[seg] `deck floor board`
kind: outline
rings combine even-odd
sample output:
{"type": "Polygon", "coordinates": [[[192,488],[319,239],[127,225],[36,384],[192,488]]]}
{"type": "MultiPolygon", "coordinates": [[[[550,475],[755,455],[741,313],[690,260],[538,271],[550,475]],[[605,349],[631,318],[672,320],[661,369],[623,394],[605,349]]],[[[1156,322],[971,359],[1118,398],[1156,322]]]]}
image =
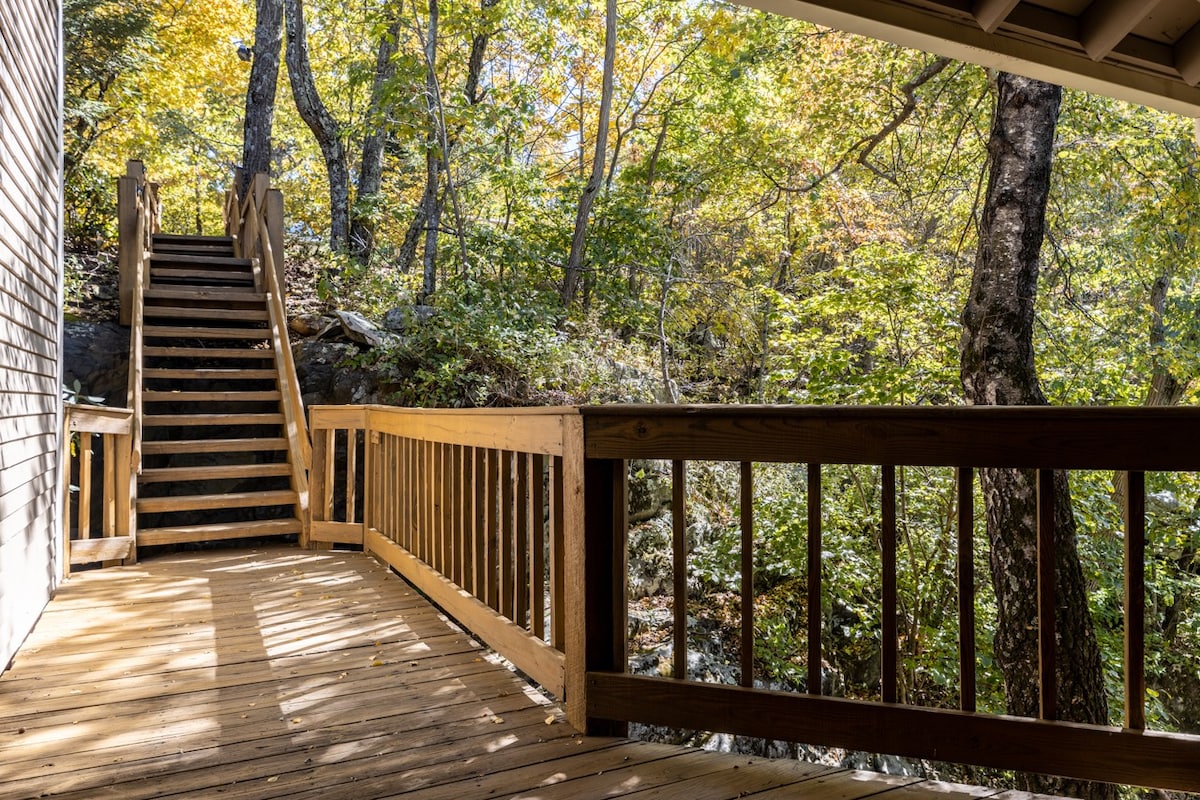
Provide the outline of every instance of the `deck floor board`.
{"type": "MultiPolygon", "coordinates": [[[[611,798],[858,800],[947,800],[954,797],[1000,797],[1002,792],[784,761],[772,761],[620,739],[581,736],[567,725],[559,708],[535,691],[465,633],[450,624],[411,587],[373,559],[358,553],[300,550],[283,546],[157,556],[135,566],[80,573],[62,587],[0,683],[0,797],[118,798],[213,797],[245,800],[403,798],[426,800],[611,798]]],[[[1021,800],[1029,795],[1004,793],[1003,800],[1021,800]]]]}

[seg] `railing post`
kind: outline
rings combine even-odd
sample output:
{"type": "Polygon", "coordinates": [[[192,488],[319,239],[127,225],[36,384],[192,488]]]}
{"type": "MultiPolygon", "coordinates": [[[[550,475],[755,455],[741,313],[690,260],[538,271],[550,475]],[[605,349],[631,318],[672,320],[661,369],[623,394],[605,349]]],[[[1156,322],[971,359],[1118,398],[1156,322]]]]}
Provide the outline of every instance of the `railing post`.
{"type": "Polygon", "coordinates": [[[139,235],[137,229],[137,179],[130,176],[123,176],[118,179],[117,220],[119,247],[118,256],[119,278],[119,323],[124,326],[131,326],[135,288],[138,280],[138,264],[140,260],[139,235]]]}
{"type": "Polygon", "coordinates": [[[284,266],[284,244],[283,240],[284,210],[283,195],[281,190],[272,188],[266,192],[265,218],[266,224],[266,230],[272,250],[272,266],[276,273],[279,290],[285,298],[287,294],[287,284],[284,266]]]}
{"type": "Polygon", "coordinates": [[[626,724],[589,717],[587,672],[624,672],[627,658],[626,633],[625,551],[626,543],[626,462],[618,459],[586,459],[584,453],[583,428],[581,417],[564,418],[564,516],[566,607],[566,700],[568,721],[578,729],[592,735],[624,735],[626,724]]]}

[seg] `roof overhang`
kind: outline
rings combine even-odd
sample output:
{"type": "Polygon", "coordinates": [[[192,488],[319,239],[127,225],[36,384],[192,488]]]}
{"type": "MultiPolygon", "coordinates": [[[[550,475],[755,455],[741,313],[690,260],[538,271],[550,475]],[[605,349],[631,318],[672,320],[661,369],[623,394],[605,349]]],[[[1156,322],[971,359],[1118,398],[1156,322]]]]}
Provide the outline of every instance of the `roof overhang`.
{"type": "Polygon", "coordinates": [[[744,5],[942,55],[1192,117],[1200,117],[1200,0],[737,0],[744,5]]]}

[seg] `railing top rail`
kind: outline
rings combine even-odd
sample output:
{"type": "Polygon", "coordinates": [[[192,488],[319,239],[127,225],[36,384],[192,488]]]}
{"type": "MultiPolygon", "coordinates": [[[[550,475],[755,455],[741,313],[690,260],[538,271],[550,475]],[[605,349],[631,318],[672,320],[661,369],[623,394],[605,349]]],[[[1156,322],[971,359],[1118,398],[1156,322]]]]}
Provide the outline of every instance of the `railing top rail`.
{"type": "Polygon", "coordinates": [[[327,416],[334,413],[339,414],[354,410],[397,415],[441,417],[466,416],[500,416],[549,417],[574,416],[579,414],[580,406],[556,406],[534,407],[453,409],[447,408],[415,408],[392,406],[380,404],[360,404],[358,405],[314,405],[309,408],[311,414],[315,416],[327,416]]]}
{"type": "Polygon", "coordinates": [[[131,434],[134,414],[133,409],[127,408],[93,406],[65,402],[64,407],[67,413],[69,431],[77,432],[131,434]]]}
{"type": "Polygon", "coordinates": [[[829,405],[737,404],[601,404],[571,406],[585,416],[598,417],[624,417],[652,415],[662,417],[774,417],[893,418],[968,419],[1072,418],[1085,417],[1092,420],[1103,418],[1200,418],[1200,406],[1127,406],[945,405],[829,405]]]}
{"type": "Polygon", "coordinates": [[[593,458],[647,458],[693,460],[967,467],[1016,467],[1046,469],[1112,469],[1146,471],[1200,470],[1200,408],[1078,407],[690,406],[582,406],[586,456],[593,458]]]}

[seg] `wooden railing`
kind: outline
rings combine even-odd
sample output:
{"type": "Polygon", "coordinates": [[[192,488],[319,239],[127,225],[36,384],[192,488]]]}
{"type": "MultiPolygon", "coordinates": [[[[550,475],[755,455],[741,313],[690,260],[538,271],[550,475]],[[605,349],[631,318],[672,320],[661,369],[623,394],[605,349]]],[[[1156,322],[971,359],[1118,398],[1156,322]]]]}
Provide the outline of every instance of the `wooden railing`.
{"type": "MultiPolygon", "coordinates": [[[[244,199],[239,197],[236,186],[227,192],[224,211],[226,233],[233,238],[235,254],[239,257],[252,259],[257,289],[266,294],[269,321],[282,401],[291,468],[291,481],[299,499],[299,515],[307,528],[310,515],[307,510],[309,501],[308,473],[312,460],[311,446],[298,378],[289,339],[286,311],[282,229],[283,223],[283,199],[279,190],[270,188],[268,175],[258,173],[252,181],[244,199]]],[[[307,543],[307,529],[301,540],[307,543]]]]}
{"type": "Polygon", "coordinates": [[[142,161],[132,160],[127,163],[127,175],[118,179],[118,207],[120,323],[130,327],[130,345],[127,402],[133,413],[131,446],[132,450],[132,465],[135,475],[141,472],[143,404],[142,405],[144,329],[143,309],[144,303],[143,291],[149,286],[153,235],[159,231],[161,207],[158,195],[158,184],[149,181],[142,161]]]}
{"type": "Polygon", "coordinates": [[[359,542],[388,561],[468,628],[565,702],[571,723],[590,732],[619,732],[625,721],[746,735],[1117,783],[1200,791],[1200,736],[1145,731],[1144,571],[1146,471],[1200,471],[1200,409],[1153,409],[618,406],[506,411],[419,411],[372,407],[313,408],[316,461],[313,478],[314,539],[359,542]],[[704,682],[687,677],[687,593],[684,483],[690,461],[730,462],[740,467],[741,594],[752,598],[754,553],[753,482],[758,464],[802,464],[807,478],[807,693],[754,688],[754,602],[741,603],[741,685],[704,682]],[[1126,616],[1124,727],[1056,721],[1053,479],[1057,470],[1127,471],[1125,558],[1126,616]],[[1036,469],[1039,489],[1038,587],[1041,719],[977,712],[973,556],[975,470],[1001,467],[1036,469]],[[897,469],[946,466],[958,482],[959,710],[897,703],[897,469]],[[836,566],[822,561],[823,465],[877,466],[880,528],[882,676],[877,700],[856,700],[822,695],[823,580],[836,566]],[[627,674],[626,484],[630,459],[660,459],[672,462],[675,590],[673,678],[627,674]],[[534,610],[545,595],[553,622],[549,638],[534,610]],[[354,452],[360,431],[366,446],[364,470],[354,452]],[[545,540],[550,566],[538,559],[545,540]],[[333,502],[335,482],[346,498],[333,502]]]}
{"type": "Polygon", "coordinates": [[[100,561],[105,562],[123,561],[129,563],[136,561],[136,516],[135,505],[136,479],[132,464],[133,409],[80,405],[68,403],[64,407],[64,427],[62,463],[63,479],[63,534],[62,543],[64,576],[70,576],[71,567],[100,561]],[[93,441],[97,435],[102,439],[102,455],[99,461],[94,460],[93,441]],[[93,520],[93,500],[98,490],[101,503],[100,520],[93,520]],[[70,500],[73,493],[76,498],[75,504],[70,500]]]}
{"type": "Polygon", "coordinates": [[[572,408],[466,412],[354,406],[350,407],[317,406],[310,409],[314,456],[311,487],[311,541],[359,543],[379,555],[444,609],[546,689],[561,697],[565,690],[566,592],[564,530],[581,531],[577,518],[580,474],[565,465],[578,464],[579,416],[572,408]]]}

